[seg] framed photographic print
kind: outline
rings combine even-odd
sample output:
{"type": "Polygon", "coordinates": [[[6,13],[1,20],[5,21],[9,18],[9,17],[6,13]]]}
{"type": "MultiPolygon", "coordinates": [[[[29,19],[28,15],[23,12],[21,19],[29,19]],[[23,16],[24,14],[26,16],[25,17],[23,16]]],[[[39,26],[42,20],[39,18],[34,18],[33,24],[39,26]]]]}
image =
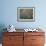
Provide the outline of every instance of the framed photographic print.
{"type": "Polygon", "coordinates": [[[17,20],[23,22],[31,22],[35,21],[35,8],[33,7],[18,7],[17,10],[17,20]]]}

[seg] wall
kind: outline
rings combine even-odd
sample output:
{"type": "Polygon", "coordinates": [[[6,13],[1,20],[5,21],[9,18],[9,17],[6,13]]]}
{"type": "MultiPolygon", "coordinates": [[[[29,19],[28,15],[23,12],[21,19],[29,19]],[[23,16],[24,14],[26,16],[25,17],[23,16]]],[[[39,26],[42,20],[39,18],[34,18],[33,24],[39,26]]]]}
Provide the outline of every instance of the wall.
{"type": "Polygon", "coordinates": [[[43,28],[46,28],[46,20],[45,22],[46,18],[46,7],[45,3],[46,5],[46,0],[1,0],[1,11],[0,20],[0,24],[4,24],[6,26],[10,24],[12,24],[17,28],[27,28],[31,27],[29,28],[34,27],[39,27],[39,26],[43,28]],[[17,22],[17,7],[24,7],[22,6],[29,7],[35,7],[35,22],[17,22]]]}

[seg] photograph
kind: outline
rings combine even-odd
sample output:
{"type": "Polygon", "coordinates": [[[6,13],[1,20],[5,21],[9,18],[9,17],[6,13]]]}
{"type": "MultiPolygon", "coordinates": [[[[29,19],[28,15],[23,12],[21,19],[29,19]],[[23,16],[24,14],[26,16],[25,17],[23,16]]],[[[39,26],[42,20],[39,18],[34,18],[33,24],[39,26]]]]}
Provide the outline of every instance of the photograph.
{"type": "Polygon", "coordinates": [[[18,7],[17,10],[17,20],[20,21],[27,22],[25,21],[29,22],[28,21],[30,22],[35,20],[35,11],[34,7],[18,7]]]}

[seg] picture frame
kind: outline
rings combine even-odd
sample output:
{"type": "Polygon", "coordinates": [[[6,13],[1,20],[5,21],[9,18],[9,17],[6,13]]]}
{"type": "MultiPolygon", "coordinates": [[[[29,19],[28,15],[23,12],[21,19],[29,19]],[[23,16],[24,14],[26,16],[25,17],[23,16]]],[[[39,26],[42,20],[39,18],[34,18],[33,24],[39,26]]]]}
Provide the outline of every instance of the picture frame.
{"type": "Polygon", "coordinates": [[[17,21],[20,22],[31,22],[35,21],[35,7],[18,7],[17,10],[17,21]]]}

